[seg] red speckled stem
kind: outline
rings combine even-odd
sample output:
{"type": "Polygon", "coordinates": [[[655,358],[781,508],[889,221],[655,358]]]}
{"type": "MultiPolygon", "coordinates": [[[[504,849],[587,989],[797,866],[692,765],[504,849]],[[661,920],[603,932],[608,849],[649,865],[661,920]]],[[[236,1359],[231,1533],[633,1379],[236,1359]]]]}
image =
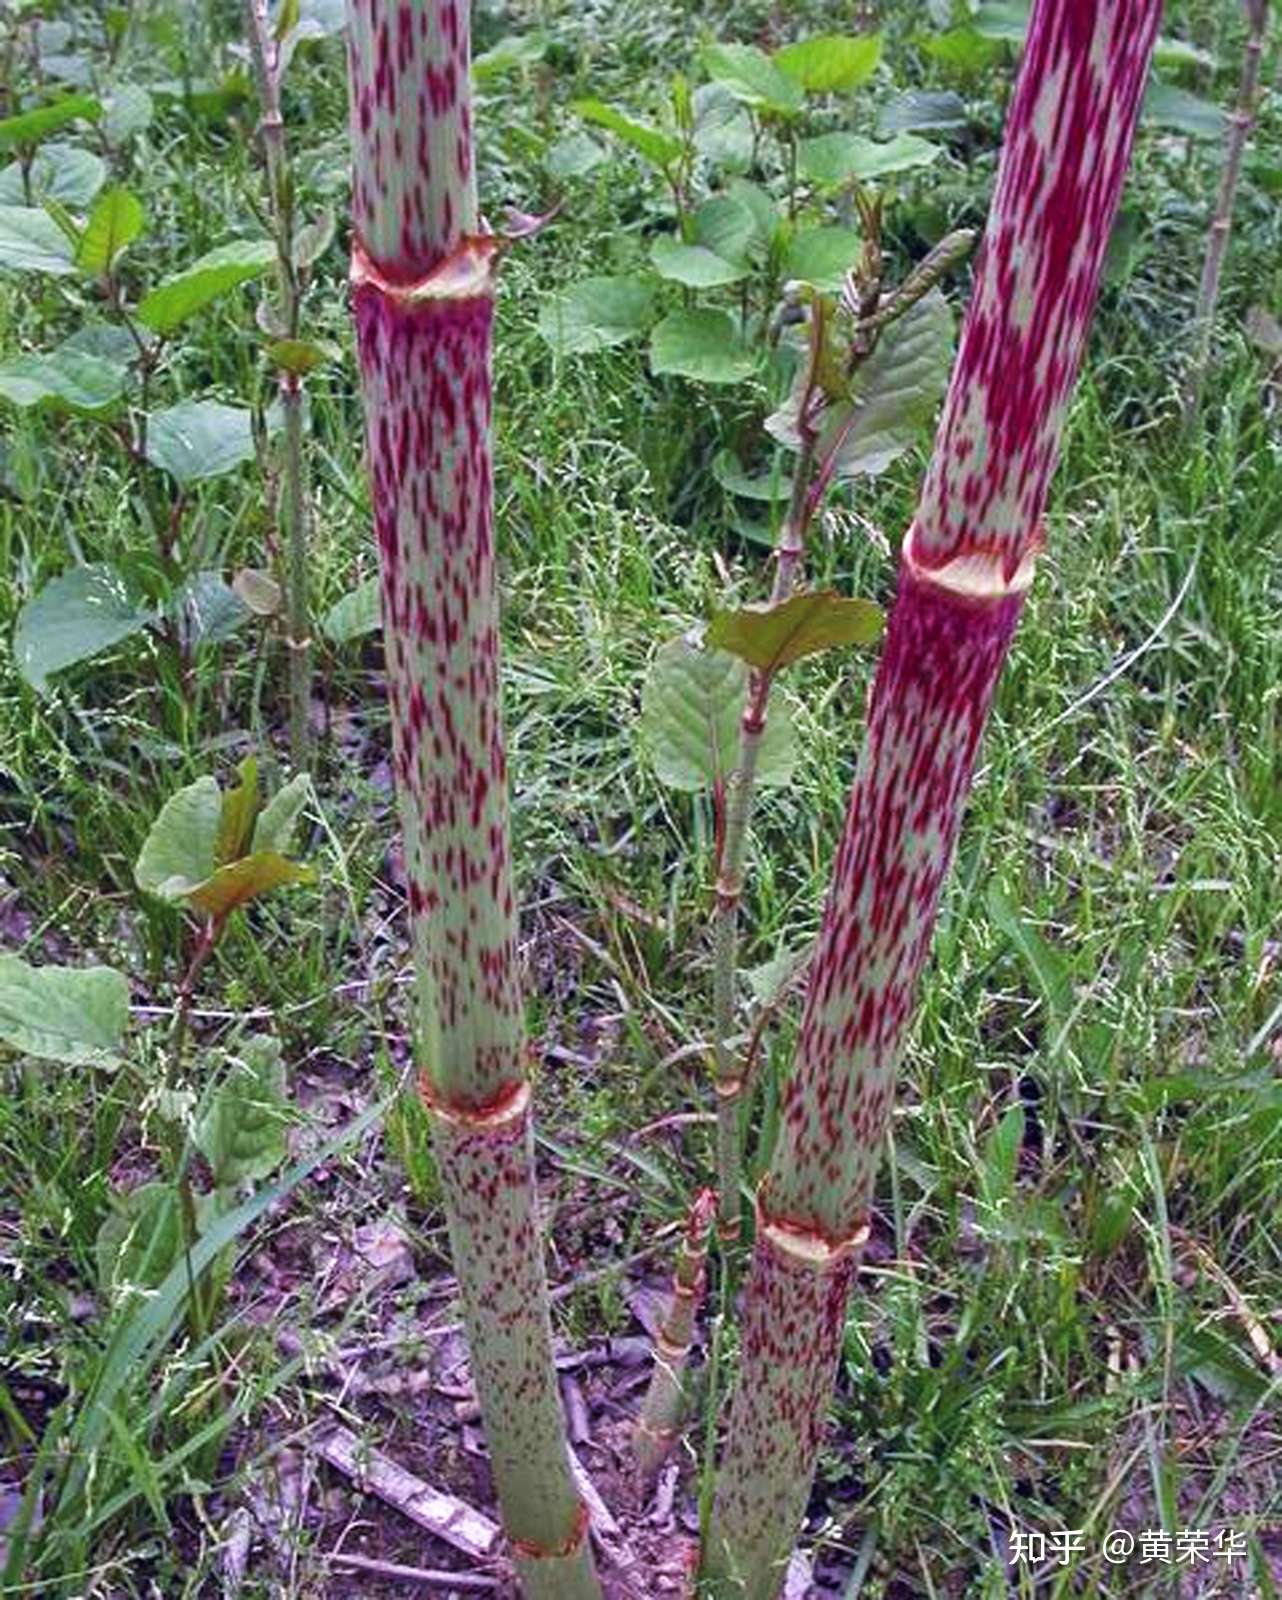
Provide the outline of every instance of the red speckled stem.
{"type": "Polygon", "coordinates": [[[758,1199],[758,1229],[746,1303],[741,1375],[703,1564],[708,1594],[766,1600],[776,1597],[806,1504],[854,1273],[918,976],[925,961],[989,706],[1032,574],[1066,406],[1081,358],[1160,14],[1160,0],[1037,0],[1008,121],[999,175],[956,365],[918,513],[901,552],[899,587],[871,697],[869,719],[816,951],[776,1150],[758,1199]]]}
{"type": "Polygon", "coordinates": [[[382,606],[394,762],[405,847],[418,1008],[415,1042],[424,1099],[429,1109],[476,1383],[503,1520],[527,1600],[599,1600],[583,1506],[572,1478],[555,1375],[535,1184],[529,1086],[526,1080],[500,694],[498,612],[492,517],[490,352],[496,239],[478,232],[471,143],[468,9],[456,0],[353,0],[348,13],[354,174],[352,294],[363,388],[382,606]]]}

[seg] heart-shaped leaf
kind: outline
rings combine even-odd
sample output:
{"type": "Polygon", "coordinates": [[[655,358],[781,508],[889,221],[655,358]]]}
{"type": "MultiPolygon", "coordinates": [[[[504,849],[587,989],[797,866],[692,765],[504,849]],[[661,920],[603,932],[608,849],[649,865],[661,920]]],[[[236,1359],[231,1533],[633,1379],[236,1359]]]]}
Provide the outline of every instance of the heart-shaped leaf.
{"type": "Polygon", "coordinates": [[[73,261],[74,246],[57,222],[43,209],[14,205],[0,205],[0,266],[20,271],[40,272],[53,276],[71,275],[76,271],[73,261]]]}
{"type": "Polygon", "coordinates": [[[183,486],[230,472],[255,457],[251,412],[247,409],[214,401],[186,400],[149,416],[145,452],[150,463],[167,471],[183,486]]]}
{"type": "Polygon", "coordinates": [[[749,269],[746,264],[729,261],[702,244],[687,244],[670,235],[662,235],[655,239],[651,249],[651,260],[660,277],[694,288],[708,288],[732,284],[747,276],[749,269]]]}
{"type": "Polygon", "coordinates": [[[306,776],[300,773],[258,814],[256,762],[249,758],[239,767],[240,783],[224,796],[213,777],[202,777],[173,795],[155,819],[135,865],[135,879],[141,889],[169,902],[182,902],[210,920],[223,921],[234,909],[278,887],[314,880],[314,870],[290,860],[283,853],[308,790],[306,776]],[[250,851],[231,859],[231,851],[250,851]]]}
{"type": "Polygon", "coordinates": [[[613,347],[642,336],[653,321],[653,292],[650,284],[632,276],[604,276],[584,278],[547,297],[539,310],[538,331],[553,348],[565,353],[585,353],[613,347]]]}
{"type": "Polygon", "coordinates": [[[857,134],[837,131],[801,141],[798,150],[798,169],[801,176],[813,183],[827,187],[839,187],[855,179],[866,181],[932,164],[941,155],[941,147],[909,133],[901,133],[888,140],[873,140],[857,134]]]}
{"type": "MultiPolygon", "coordinates": [[[[724,780],[735,767],[748,675],[746,666],[735,655],[703,645],[685,634],[664,644],[658,651],[643,683],[640,730],[660,781],[673,788],[692,792],[710,788],[724,780]]],[[[797,759],[793,724],[785,706],[775,697],[758,752],[756,782],[779,787],[789,782],[797,759]]]]}
{"type": "Polygon", "coordinates": [[[871,601],[841,596],[833,591],[806,591],[774,604],[754,604],[714,614],[706,633],[707,644],[732,653],[751,666],[771,674],[805,656],[847,646],[872,644],[880,636],[884,618],[880,607],[871,601]]]}
{"type": "Polygon", "coordinates": [[[267,1178],[282,1164],[287,1153],[286,1132],[289,1117],[280,1042],[270,1036],[258,1035],[247,1039],[236,1053],[229,1053],[229,1069],[219,1084],[195,1130],[195,1143],[209,1162],[218,1188],[226,1188],[267,1178]]]}
{"type": "Polygon", "coordinates": [[[380,579],[372,575],[334,604],[321,620],[321,631],[335,643],[341,644],[376,631],[381,627],[380,579]]]}
{"type": "Polygon", "coordinates": [[[702,50],[702,62],[710,78],[727,88],[743,104],[759,111],[779,115],[792,115],[804,109],[804,94],[800,82],[786,72],[761,50],[755,46],[736,43],[710,44],[702,50]]]}
{"type": "Polygon", "coordinates": [[[127,368],[119,362],[90,354],[64,344],[47,354],[18,356],[0,364],[0,397],[21,408],[34,406],[84,415],[101,415],[113,409],[123,394],[127,368]]]}
{"type": "Polygon", "coordinates": [[[73,1065],[112,1067],[120,1065],[123,1036],[128,1023],[128,984],[123,974],[108,967],[73,968],[58,966],[31,966],[16,956],[0,955],[0,1040],[12,1048],[32,1056],[73,1065]]]}
{"type": "MultiPolygon", "coordinates": [[[[839,478],[878,474],[912,446],[931,419],[947,384],[953,353],[952,313],[940,291],[934,287],[883,331],[874,352],[855,374],[852,398],[833,401],[823,410],[817,451],[819,461],[832,457],[834,475],[839,478]]],[[[779,442],[794,450],[798,449],[797,410],[806,376],[800,372],[787,404],[768,418],[765,427],[779,442]]]]}
{"type": "Polygon", "coordinates": [[[835,93],[853,90],[872,76],[881,58],[882,50],[882,35],[869,33],[856,36],[824,34],[797,41],[774,53],[772,59],[775,65],[807,91],[813,93],[835,93]]]}
{"type": "Polygon", "coordinates": [[[651,369],[656,374],[668,373],[714,384],[737,383],[752,374],[757,362],[756,354],[746,345],[734,320],[728,312],[714,308],[680,308],[669,313],[654,329],[650,345],[651,369]]]}
{"type": "Polygon", "coordinates": [[[130,598],[119,575],[107,565],[93,564],[77,567],[53,580],[21,608],[16,624],[13,645],[15,661],[22,676],[40,693],[45,693],[49,675],[91,657],[146,627],[155,618],[130,598]]]}

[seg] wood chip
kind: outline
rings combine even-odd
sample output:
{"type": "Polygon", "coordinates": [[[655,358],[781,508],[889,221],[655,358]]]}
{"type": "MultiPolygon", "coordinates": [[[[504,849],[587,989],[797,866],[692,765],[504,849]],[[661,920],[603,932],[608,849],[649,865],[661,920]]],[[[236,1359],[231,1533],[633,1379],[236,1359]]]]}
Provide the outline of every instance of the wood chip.
{"type": "Polygon", "coordinates": [[[332,1426],[312,1438],[311,1447],[320,1458],[354,1480],[359,1488],[376,1495],[423,1529],[479,1562],[492,1557],[501,1546],[501,1531],[497,1524],[461,1499],[437,1489],[401,1467],[384,1453],[364,1443],[354,1432],[342,1426],[332,1426]]]}

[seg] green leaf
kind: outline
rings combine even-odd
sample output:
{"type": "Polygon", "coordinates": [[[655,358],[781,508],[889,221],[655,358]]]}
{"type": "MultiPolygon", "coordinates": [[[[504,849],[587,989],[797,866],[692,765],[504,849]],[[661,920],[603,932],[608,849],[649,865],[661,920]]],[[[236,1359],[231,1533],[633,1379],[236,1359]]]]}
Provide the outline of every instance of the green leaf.
{"type": "Polygon", "coordinates": [[[748,274],[749,269],[745,264],[730,262],[702,244],[685,244],[673,236],[661,235],[655,239],[651,249],[651,262],[662,278],[694,288],[716,287],[738,282],[748,274]]]}
{"type": "Polygon", "coordinates": [[[165,607],[165,614],[173,620],[187,648],[224,642],[248,622],[250,613],[243,601],[215,569],[195,572],[179,586],[165,607]]]}
{"type": "Polygon", "coordinates": [[[1154,48],[1153,61],[1155,66],[1172,68],[1197,67],[1213,71],[1216,65],[1215,57],[1208,51],[1188,41],[1169,37],[1159,37],[1154,48]]]}
{"type": "Polygon", "coordinates": [[[809,964],[814,946],[808,945],[798,950],[785,951],[771,960],[758,966],[744,971],[744,976],[758,1004],[762,1006],[769,1006],[779,999],[792,981],[809,964]]]}
{"type": "Polygon", "coordinates": [[[192,908],[212,919],[223,920],[235,909],[277,888],[315,881],[314,868],[291,861],[274,851],[255,851],[254,853],[219,868],[203,882],[188,888],[183,896],[192,908]]]}
{"type": "Polygon", "coordinates": [[[23,206],[0,205],[0,266],[22,271],[42,272],[51,275],[69,275],[74,273],[73,247],[59,226],[45,210],[23,206]]]}
{"type": "Polygon", "coordinates": [[[274,23],[273,38],[279,43],[300,21],[300,0],[281,0],[274,23]]]}
{"type": "Polygon", "coordinates": [[[554,178],[563,179],[583,177],[608,160],[607,151],[586,132],[579,130],[559,138],[548,148],[543,161],[545,170],[554,178]]]}
{"type": "Polygon", "coordinates": [[[707,83],[698,87],[691,98],[694,119],[693,140],[696,150],[709,162],[734,170],[744,171],[753,163],[754,135],[750,116],[736,96],[720,83],[707,83]]]}
{"type": "Polygon", "coordinates": [[[265,348],[268,359],[279,369],[302,377],[323,365],[336,363],[342,360],[342,350],[336,343],[326,340],[288,339],[277,339],[269,342],[265,348]]]}
{"type": "Polygon", "coordinates": [[[259,805],[258,762],[252,754],[241,761],[237,769],[240,781],[237,785],[222,792],[217,832],[215,838],[214,859],[218,866],[241,858],[250,844],[259,805]]]}
{"type": "Polygon", "coordinates": [[[21,408],[36,406],[84,415],[99,415],[109,412],[122,397],[127,372],[119,362],[88,354],[64,344],[48,354],[19,356],[0,364],[0,397],[21,408]]]}
{"type": "Polygon", "coordinates": [[[883,108],[878,118],[876,131],[879,138],[886,139],[903,132],[958,131],[968,126],[968,116],[965,103],[954,91],[910,90],[895,97],[883,108]]]}
{"type": "Polygon", "coordinates": [[[1126,283],[1143,260],[1150,252],[1151,246],[1146,236],[1145,215],[1140,207],[1124,204],[1116,214],[1105,258],[1103,278],[1108,286],[1117,287],[1126,283]]]}
{"type": "Polygon", "coordinates": [[[98,100],[89,95],[71,95],[0,121],[0,151],[35,144],[77,120],[96,121],[103,110],[98,100]]]}
{"type": "Polygon", "coordinates": [[[110,271],[119,255],[142,231],[144,224],[144,209],[136,196],[122,186],[113,186],[101,195],[89,216],[80,240],[75,259],[77,266],[84,272],[95,275],[103,275],[110,271]]]}
{"type": "Polygon", "coordinates": [[[1220,107],[1176,86],[1153,80],[1148,84],[1141,115],[1147,121],[1199,140],[1222,140],[1227,133],[1228,117],[1220,107]]]}
{"type": "Polygon", "coordinates": [[[639,153],[652,165],[662,171],[672,166],[681,157],[683,146],[680,139],[651,125],[629,117],[596,98],[588,98],[572,102],[571,108],[583,119],[609,131],[639,153]]]}
{"type": "Polygon", "coordinates": [[[706,45],[701,53],[703,65],[710,78],[728,88],[743,104],[763,112],[786,115],[797,113],[804,108],[804,94],[799,82],[783,70],[756,46],[733,43],[706,45]]]}
{"type": "Polygon", "coordinates": [[[983,0],[976,9],[973,19],[973,26],[983,37],[1002,43],[1022,45],[1027,31],[1029,16],[1029,6],[1020,0],[983,0]]]}
{"type": "Polygon", "coordinates": [[[790,241],[783,263],[783,277],[790,280],[803,280],[822,290],[833,291],[839,290],[846,275],[858,259],[862,249],[862,237],[853,230],[838,226],[804,229],[790,241]]]}
{"type": "Polygon", "coordinates": [[[110,145],[119,146],[149,126],[154,116],[154,104],[149,93],[138,84],[122,84],[107,97],[101,126],[110,145]]]}
{"type": "Polygon", "coordinates": [[[727,187],[727,197],[744,208],[753,217],[754,227],[752,253],[768,251],[780,230],[782,222],[780,208],[768,192],[759,185],[743,178],[733,178],[727,187]]]}
{"type": "Polygon", "coordinates": [[[153,619],[153,613],[139,608],[129,597],[118,574],[106,565],[93,564],[76,567],[53,580],[21,608],[15,628],[13,646],[16,665],[23,678],[40,693],[45,693],[50,674],[88,659],[146,627],[153,619]]]}
{"type": "Polygon", "coordinates": [[[222,810],[222,799],[216,779],[205,775],[176,792],[162,808],[151,827],[133,870],[138,887],[162,899],[173,900],[185,896],[191,888],[207,880],[216,869],[216,850],[222,810]]]}
{"type": "Polygon", "coordinates": [[[169,902],[182,901],[208,918],[221,920],[246,902],[280,886],[313,881],[313,870],[285,858],[276,847],[261,848],[259,826],[268,817],[261,837],[274,842],[286,837],[297,814],[297,778],[263,812],[255,825],[251,854],[220,864],[219,848],[228,848],[234,831],[242,833],[247,805],[244,795],[249,776],[243,766],[240,791],[232,791],[231,812],[213,777],[203,777],[172,795],[154,822],[135,865],[135,879],[141,889],[169,902]]]}
{"type": "Polygon", "coordinates": [[[963,74],[976,74],[985,70],[1003,55],[1002,42],[985,37],[968,24],[952,28],[943,33],[923,39],[921,45],[925,52],[933,58],[963,74]]]}
{"type": "Polygon", "coordinates": [[[472,62],[472,74],[477,83],[484,83],[514,70],[532,66],[543,60],[547,54],[548,42],[544,35],[534,32],[521,35],[506,35],[489,49],[475,56],[472,62]]]}
{"type": "Polygon", "coordinates": [[[280,1043],[270,1036],[256,1035],[246,1040],[236,1055],[229,1054],[229,1069],[211,1097],[210,1102],[195,1131],[195,1144],[210,1163],[217,1187],[226,1188],[267,1178],[282,1164],[287,1154],[286,1133],[289,1115],[280,1043]]]}
{"type": "MultiPolygon", "coordinates": [[[[852,398],[830,403],[823,412],[817,449],[820,461],[834,450],[836,478],[878,474],[919,440],[922,429],[931,421],[948,381],[953,351],[952,314],[941,292],[935,287],[883,331],[874,352],[855,374],[852,398]]],[[[787,404],[766,420],[767,432],[791,450],[799,446],[796,411],[805,374],[799,372],[787,404]]]]}
{"type": "Polygon", "coordinates": [[[1030,924],[996,882],[991,882],[987,888],[986,903],[989,915],[995,925],[1006,937],[1020,956],[1033,977],[1045,1003],[1053,1028],[1058,1032],[1067,1021],[1073,1009],[1073,984],[1070,970],[1064,960],[1030,924]]]}
{"type": "Polygon", "coordinates": [[[273,851],[284,854],[289,849],[298,820],[311,792],[311,782],[308,773],[299,773],[283,786],[257,817],[251,846],[254,852],[273,851]]]}
{"type": "Polygon", "coordinates": [[[653,321],[653,295],[650,285],[634,276],[585,277],[546,298],[541,305],[537,327],[545,341],[563,353],[585,353],[613,347],[642,336],[653,321]]]}
{"type": "Polygon", "coordinates": [[[27,1055],[71,1065],[115,1067],[120,1064],[123,1037],[128,1024],[129,993],[125,975],[108,967],[31,966],[16,956],[0,954],[0,1041],[27,1055]]]}
{"type": "Polygon", "coordinates": [[[320,626],[323,633],[335,643],[342,644],[378,630],[381,626],[380,580],[376,575],[365,580],[331,607],[321,620],[320,626]]]}
{"type": "Polygon", "coordinates": [[[271,616],[280,610],[283,597],[280,584],[268,573],[260,569],[246,567],[237,570],[231,585],[233,591],[249,611],[256,616],[271,616]]]}
{"type": "Polygon", "coordinates": [[[336,235],[336,218],[332,208],[326,206],[314,219],[299,228],[293,239],[292,256],[295,267],[302,270],[310,269],[328,250],[336,235]]]}
{"type": "Polygon", "coordinates": [[[911,134],[902,133],[886,141],[874,140],[849,132],[834,132],[801,141],[798,150],[798,169],[801,176],[811,182],[827,187],[843,186],[852,179],[865,181],[931,165],[941,154],[941,147],[911,134]]]}
{"type": "MultiPolygon", "coordinates": [[[[735,655],[696,644],[689,636],[681,636],[660,647],[643,683],[640,730],[660,781],[672,788],[693,792],[709,788],[726,777],[737,759],[739,728],[748,680],[747,668],[735,655]]],[[[778,786],[789,783],[797,758],[793,724],[781,701],[775,697],[759,750],[756,777],[758,784],[778,786]]]]}
{"type": "Polygon", "coordinates": [[[775,65],[809,93],[835,93],[853,90],[871,77],[880,61],[882,53],[882,38],[880,34],[852,36],[826,34],[800,40],[774,53],[772,59],[775,65]]]}
{"type": "Polygon", "coordinates": [[[981,1179],[985,1198],[990,1205],[995,1205],[1009,1196],[1015,1184],[1019,1154],[1025,1131],[1025,1114],[1021,1104],[1015,1102],[1004,1114],[1000,1121],[986,1139],[982,1158],[981,1179]]]}
{"type": "MultiPolygon", "coordinates": [[[[43,146],[32,161],[29,176],[33,199],[40,202],[50,199],[81,212],[88,207],[106,179],[106,163],[94,152],[72,145],[56,143],[43,146]]],[[[26,196],[20,163],[15,161],[0,171],[0,205],[24,206],[26,196]]]]}
{"type": "MultiPolygon", "coordinates": [[[[59,348],[91,355],[126,369],[140,357],[139,345],[127,328],[104,322],[90,322],[80,326],[59,348]]],[[[144,342],[150,342],[150,336],[144,334],[144,342]]]]}
{"type": "Polygon", "coordinates": [[[224,122],[252,97],[253,87],[249,73],[238,65],[218,80],[208,78],[188,79],[173,79],[153,82],[150,87],[153,94],[160,99],[179,102],[189,115],[214,123],[224,122]]]}
{"type": "Polygon", "coordinates": [[[137,309],[138,320],[157,333],[168,334],[224,293],[263,273],[276,260],[276,245],[270,240],[238,240],[210,251],[179,273],[170,277],[144,296],[137,309]]]}
{"type": "Polygon", "coordinates": [[[800,592],[779,603],[752,603],[738,609],[715,612],[704,636],[708,645],[731,653],[752,666],[771,675],[805,656],[854,645],[871,645],[880,635],[884,619],[881,608],[871,601],[844,597],[832,590],[800,592]]]}
{"type": "MultiPolygon", "coordinates": [[[[756,501],[775,503],[787,501],[791,497],[793,485],[791,477],[781,469],[756,475],[747,474],[730,451],[723,450],[713,459],[712,470],[715,481],[730,494],[756,501]]],[[[776,463],[781,459],[776,451],[776,463]]]]}
{"type": "Polygon", "coordinates": [[[728,384],[738,382],[751,375],[756,365],[756,354],[744,344],[736,322],[726,311],[709,308],[682,308],[670,312],[655,328],[651,336],[650,357],[652,371],[656,374],[668,373],[714,384],[728,384]]]}
{"type": "Polygon", "coordinates": [[[146,458],[154,465],[170,473],[183,486],[229,472],[255,457],[251,414],[247,409],[210,401],[185,401],[149,416],[146,443],[146,458]]]}
{"type": "Polygon", "coordinates": [[[1282,358],[1282,325],[1265,306],[1256,304],[1248,308],[1245,319],[1245,332],[1252,344],[1262,352],[1275,358],[1282,358]]]}
{"type": "Polygon", "coordinates": [[[711,196],[697,208],[692,218],[694,243],[707,248],[727,262],[736,263],[746,262],[758,244],[758,224],[753,211],[743,198],[728,193],[711,196]]]}
{"type": "Polygon", "coordinates": [[[178,1196],[170,1184],[152,1181],[133,1190],[107,1215],[99,1229],[95,1249],[100,1289],[106,1296],[127,1285],[142,1290],[152,1290],[163,1281],[182,1254],[184,1246],[182,1219],[178,1196]]]}

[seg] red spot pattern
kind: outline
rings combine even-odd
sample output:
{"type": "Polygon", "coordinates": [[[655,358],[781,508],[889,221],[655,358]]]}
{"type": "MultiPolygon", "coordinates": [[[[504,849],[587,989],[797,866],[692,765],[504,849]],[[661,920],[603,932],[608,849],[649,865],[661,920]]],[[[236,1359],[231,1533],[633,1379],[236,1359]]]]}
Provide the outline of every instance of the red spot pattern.
{"type": "Polygon", "coordinates": [[[550,1359],[550,1331],[540,1232],[535,1207],[531,1121],[528,1110],[498,1130],[471,1132],[450,1124],[439,1125],[435,1143],[438,1171],[447,1202],[453,1256],[467,1321],[471,1370],[487,1425],[490,1459],[509,1537],[517,1544],[569,1543],[578,1524],[580,1505],[565,1472],[539,1471],[539,1463],[547,1460],[548,1442],[561,1439],[562,1421],[554,1367],[550,1359]]]}
{"type": "Polygon", "coordinates": [[[353,162],[352,212],[355,232],[387,281],[416,283],[456,249],[462,235],[477,231],[471,132],[469,6],[462,0],[348,0],[348,36],[353,162]]]}
{"type": "MultiPolygon", "coordinates": [[[[895,1073],[993,691],[1022,605],[1018,592],[968,599],[941,569],[950,558],[985,557],[1008,580],[1039,541],[1041,514],[1120,191],[1160,9],[1158,0],[1037,0],[1006,134],[995,199],[939,436],[913,531],[870,702],[869,719],[817,947],[778,1139],[766,1188],[771,1216],[834,1241],[852,1237],[865,1219],[893,1097],[895,1073]]],[[[705,1560],[712,1593],[742,1600],[773,1600],[804,1510],[839,1346],[854,1257],[824,1276],[782,1258],[768,1236],[758,1238],[746,1299],[743,1357],[705,1560]]]]}
{"type": "Polygon", "coordinates": [[[394,767],[405,827],[410,909],[417,960],[433,1001],[424,1044],[429,1079],[447,1102],[480,1105],[521,1077],[521,1006],[516,977],[515,913],[508,848],[506,765],[499,705],[499,650],[489,437],[491,296],[403,301],[366,282],[355,289],[354,306],[366,401],[375,528],[379,550],[394,767]]]}
{"type": "Polygon", "coordinates": [[[713,1521],[706,1558],[726,1581],[714,1594],[774,1597],[779,1591],[808,1489],[843,1332],[845,1307],[856,1269],[855,1257],[848,1256],[829,1272],[820,1272],[777,1249],[767,1235],[760,1235],[754,1248],[750,1288],[744,1304],[741,1359],[747,1373],[770,1374],[770,1383],[741,1381],[736,1392],[731,1437],[736,1447],[734,1524],[713,1521]],[[795,1509],[784,1517],[785,1537],[772,1549],[762,1549],[759,1539],[746,1560],[733,1536],[740,1529],[778,1529],[781,1492],[795,1509]]]}
{"type": "Polygon", "coordinates": [[[864,1217],[894,1090],[894,1073],[918,975],[924,962],[992,695],[1022,603],[1017,595],[995,603],[967,601],[904,568],[870,701],[869,720],[812,968],[793,1068],[785,1093],[783,1130],[771,1188],[771,1210],[838,1240],[852,1233],[864,1217]]]}
{"type": "Polygon", "coordinates": [[[919,558],[935,566],[962,551],[986,546],[1002,553],[1009,578],[1040,519],[1056,462],[1065,408],[1080,364],[1160,15],[1160,0],[1065,1],[1037,6],[1008,118],[998,181],[976,269],[976,282],[945,410],[918,512],[919,558]]]}

